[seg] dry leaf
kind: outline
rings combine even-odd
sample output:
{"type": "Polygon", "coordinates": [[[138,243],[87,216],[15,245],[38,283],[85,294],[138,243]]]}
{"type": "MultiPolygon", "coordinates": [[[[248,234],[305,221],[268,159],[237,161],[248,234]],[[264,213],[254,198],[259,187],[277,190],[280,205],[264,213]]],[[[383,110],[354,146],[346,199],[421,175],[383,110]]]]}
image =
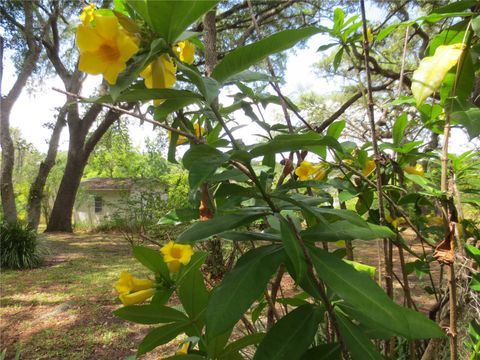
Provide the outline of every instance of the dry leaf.
{"type": "Polygon", "coordinates": [[[443,264],[450,265],[454,263],[455,255],[455,224],[452,222],[450,231],[444,240],[437,245],[433,254],[433,257],[439,262],[443,264]]]}
{"type": "Polygon", "coordinates": [[[458,61],[465,46],[464,44],[460,43],[456,44],[439,46],[436,50],[433,56],[422,59],[417,70],[413,74],[411,90],[418,106],[422,104],[424,100],[439,88],[447,73],[458,61]]]}

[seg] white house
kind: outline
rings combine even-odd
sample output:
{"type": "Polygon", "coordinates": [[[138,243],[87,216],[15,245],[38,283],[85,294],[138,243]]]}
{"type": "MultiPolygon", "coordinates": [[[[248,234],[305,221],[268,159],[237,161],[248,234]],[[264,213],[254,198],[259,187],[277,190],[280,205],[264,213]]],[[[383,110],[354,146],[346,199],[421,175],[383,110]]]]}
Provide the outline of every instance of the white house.
{"type": "Polygon", "coordinates": [[[109,178],[93,178],[84,181],[81,183],[74,210],[74,223],[86,226],[95,226],[115,216],[120,216],[125,209],[133,203],[140,207],[146,193],[150,196],[154,195],[159,201],[166,201],[168,197],[165,186],[154,179],[109,178]]]}

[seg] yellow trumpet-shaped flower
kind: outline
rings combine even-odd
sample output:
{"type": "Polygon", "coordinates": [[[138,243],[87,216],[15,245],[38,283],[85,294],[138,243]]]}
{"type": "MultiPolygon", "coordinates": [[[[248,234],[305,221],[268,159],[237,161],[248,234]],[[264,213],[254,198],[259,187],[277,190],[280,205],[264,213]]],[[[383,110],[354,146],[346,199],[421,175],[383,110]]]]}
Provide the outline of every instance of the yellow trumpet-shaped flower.
{"type": "Polygon", "coordinates": [[[406,173],[415,175],[424,176],[424,169],[422,165],[421,164],[417,164],[414,166],[408,166],[404,168],[404,170],[406,173]]]}
{"type": "Polygon", "coordinates": [[[181,265],[187,265],[190,261],[193,254],[193,248],[189,245],[176,244],[172,241],[168,243],[160,249],[164,257],[164,260],[167,265],[172,273],[177,273],[181,265]]]}
{"type": "Polygon", "coordinates": [[[300,165],[295,169],[295,173],[298,177],[300,181],[312,180],[312,179],[320,181],[324,179],[326,175],[326,171],[324,165],[320,164],[314,165],[307,161],[302,161],[300,165]]]}
{"type": "Polygon", "coordinates": [[[374,160],[367,160],[362,170],[362,175],[364,176],[368,176],[375,170],[376,166],[376,164],[374,160]]]}
{"type": "Polygon", "coordinates": [[[314,176],[314,180],[320,181],[326,178],[326,172],[324,168],[318,168],[318,170],[316,174],[314,176]]]}
{"type": "Polygon", "coordinates": [[[76,44],[80,51],[79,70],[91,74],[102,74],[108,83],[112,85],[116,83],[118,75],[126,68],[126,62],[138,51],[138,47],[136,43],[121,27],[116,16],[101,16],[93,15],[95,18],[95,27],[88,23],[79,25],[76,32],[76,44]]]}
{"type": "MultiPolygon", "coordinates": [[[[204,132],[204,128],[202,127],[197,123],[194,124],[195,133],[197,137],[201,137],[204,132]]],[[[179,135],[176,144],[178,145],[182,145],[186,143],[188,143],[188,139],[184,136],[183,135],[179,135]]],[[[170,139],[172,135],[170,131],[169,133],[169,137],[170,139]]]]}
{"type": "MultiPolygon", "coordinates": [[[[163,54],[155,60],[146,67],[139,75],[144,78],[145,87],[151,89],[171,88],[176,81],[176,66],[174,62],[170,58],[167,54],[163,54]]],[[[162,99],[157,99],[153,101],[155,106],[159,106],[163,101],[162,99]]]]}
{"type": "Polygon", "coordinates": [[[115,284],[115,288],[119,294],[120,299],[124,305],[130,305],[142,302],[154,295],[155,289],[153,288],[154,282],[148,279],[140,279],[135,277],[127,272],[121,272],[119,280],[115,284]]]}
{"type": "Polygon", "coordinates": [[[190,346],[190,342],[186,342],[176,351],[176,355],[187,355],[190,346]]]}
{"type": "Polygon", "coordinates": [[[444,222],[442,217],[433,215],[427,215],[426,217],[428,226],[440,226],[444,225],[444,222]]]}
{"type": "Polygon", "coordinates": [[[194,60],[195,50],[195,46],[190,41],[186,40],[179,42],[172,47],[173,52],[175,53],[180,60],[181,61],[188,64],[192,64],[194,60]]]}
{"type": "Polygon", "coordinates": [[[127,306],[141,303],[153,296],[155,292],[155,289],[151,288],[147,289],[138,291],[128,294],[120,294],[119,297],[123,305],[127,306]]]}
{"type": "Polygon", "coordinates": [[[86,25],[90,23],[94,18],[94,13],[96,8],[95,4],[91,3],[90,4],[84,7],[80,16],[80,19],[84,25],[86,25]]]}
{"type": "Polygon", "coordinates": [[[121,272],[120,277],[116,284],[115,283],[115,288],[119,293],[123,293],[148,289],[154,287],[154,282],[148,279],[140,279],[135,277],[128,272],[121,272]]]}
{"type": "Polygon", "coordinates": [[[385,216],[385,220],[389,223],[395,228],[397,228],[401,225],[407,224],[407,223],[404,217],[393,218],[389,215],[388,214],[385,216]]]}
{"type": "Polygon", "coordinates": [[[314,173],[315,169],[313,165],[310,162],[306,161],[302,161],[300,165],[295,169],[295,173],[298,177],[300,181],[304,181],[309,180],[311,175],[314,173]]]}

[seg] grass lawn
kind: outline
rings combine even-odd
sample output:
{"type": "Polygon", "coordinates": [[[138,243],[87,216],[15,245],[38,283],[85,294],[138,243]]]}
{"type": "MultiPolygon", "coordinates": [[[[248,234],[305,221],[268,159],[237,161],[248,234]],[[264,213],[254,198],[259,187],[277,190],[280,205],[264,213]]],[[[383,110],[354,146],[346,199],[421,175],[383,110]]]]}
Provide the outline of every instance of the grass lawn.
{"type": "MultiPolygon", "coordinates": [[[[112,287],[122,270],[127,270],[138,276],[147,275],[148,271],[132,258],[129,244],[120,235],[104,234],[57,234],[46,236],[42,235],[43,242],[49,253],[43,266],[37,269],[20,271],[2,270],[0,285],[0,351],[7,349],[7,359],[13,358],[16,350],[20,348],[20,359],[123,359],[127,356],[135,353],[136,347],[148,330],[148,326],[141,326],[126,322],[114,316],[111,312],[121,306],[112,287]]],[[[161,349],[148,354],[140,359],[158,359],[160,355],[173,355],[177,349],[176,345],[167,345],[161,349]]]]}

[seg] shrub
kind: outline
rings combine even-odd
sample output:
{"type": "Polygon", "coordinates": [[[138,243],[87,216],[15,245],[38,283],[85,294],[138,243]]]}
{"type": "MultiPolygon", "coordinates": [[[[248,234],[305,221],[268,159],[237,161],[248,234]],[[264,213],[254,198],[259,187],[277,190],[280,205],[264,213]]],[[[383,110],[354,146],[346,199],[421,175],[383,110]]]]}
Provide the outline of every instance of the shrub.
{"type": "Polygon", "coordinates": [[[10,224],[11,223],[3,222],[0,226],[0,267],[4,268],[21,269],[38,267],[42,261],[42,257],[37,247],[37,235],[35,231],[27,228],[26,225],[19,222],[10,224]]]}

